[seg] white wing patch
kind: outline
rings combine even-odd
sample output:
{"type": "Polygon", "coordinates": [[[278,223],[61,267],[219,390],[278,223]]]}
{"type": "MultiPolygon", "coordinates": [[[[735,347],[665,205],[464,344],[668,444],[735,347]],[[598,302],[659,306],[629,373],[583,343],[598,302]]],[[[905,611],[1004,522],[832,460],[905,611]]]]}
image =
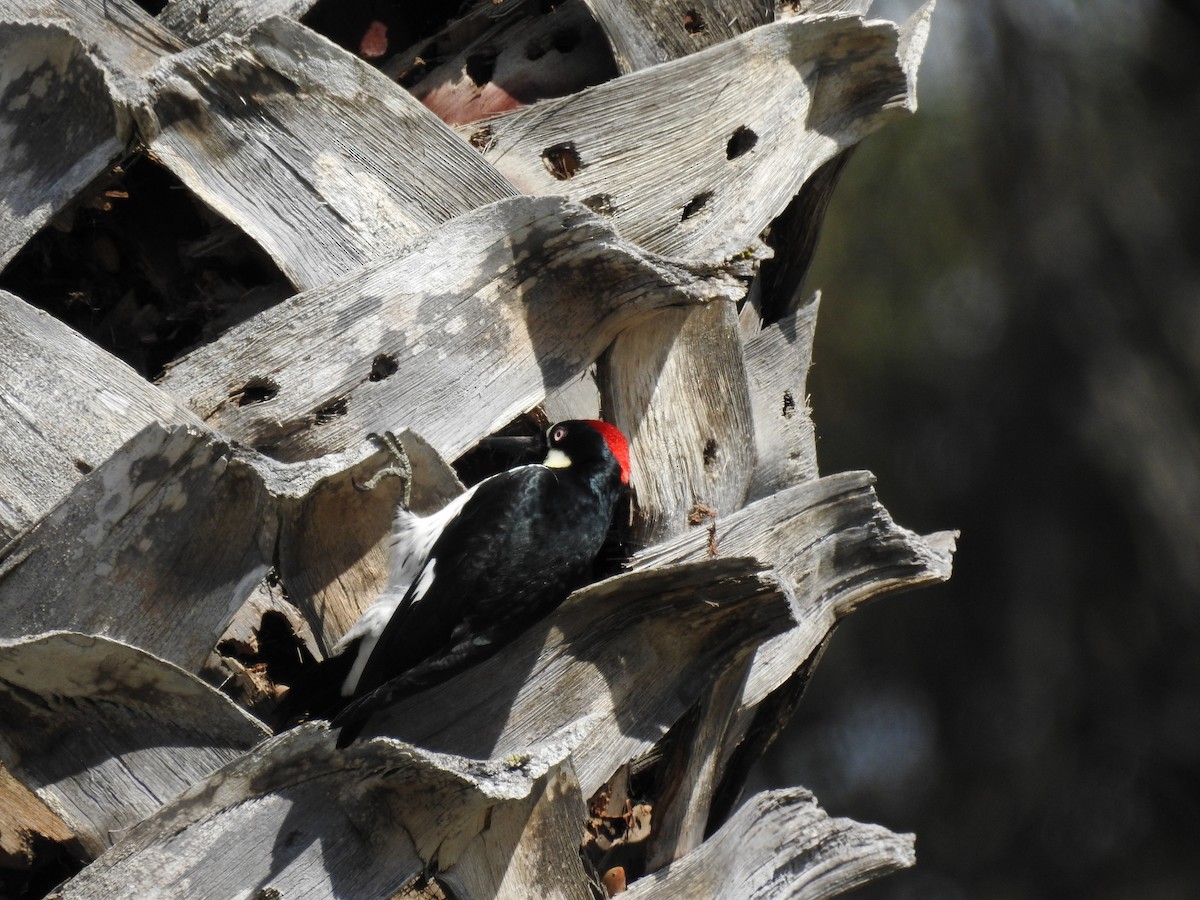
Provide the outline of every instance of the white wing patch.
{"type": "Polygon", "coordinates": [[[341,696],[353,696],[364,669],[381,635],[418,575],[422,574],[422,583],[412,597],[413,603],[420,599],[432,584],[434,565],[425,565],[434,544],[449,522],[458,515],[476,490],[476,486],[465,492],[438,511],[428,516],[420,516],[405,509],[398,510],[391,532],[389,552],[391,569],[388,582],[380,596],[341,638],[331,651],[331,655],[341,655],[354,641],[359,640],[355,661],[341,688],[341,696]]]}

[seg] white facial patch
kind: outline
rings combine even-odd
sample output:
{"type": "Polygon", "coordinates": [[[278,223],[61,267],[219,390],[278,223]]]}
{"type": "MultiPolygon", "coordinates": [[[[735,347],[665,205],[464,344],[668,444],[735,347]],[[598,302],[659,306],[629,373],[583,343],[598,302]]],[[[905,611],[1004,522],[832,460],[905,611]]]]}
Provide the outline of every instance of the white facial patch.
{"type": "Polygon", "coordinates": [[[569,456],[557,448],[554,448],[549,450],[544,461],[544,465],[551,468],[566,468],[571,466],[571,460],[569,456]]]}

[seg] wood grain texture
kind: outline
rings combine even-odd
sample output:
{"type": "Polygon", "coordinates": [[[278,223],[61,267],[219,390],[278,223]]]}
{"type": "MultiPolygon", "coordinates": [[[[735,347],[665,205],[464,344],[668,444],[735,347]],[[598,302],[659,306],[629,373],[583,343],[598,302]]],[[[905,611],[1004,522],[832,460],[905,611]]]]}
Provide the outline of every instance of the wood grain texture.
{"type": "Polygon", "coordinates": [[[391,251],[399,244],[434,225],[516,192],[478,154],[411,96],[372,67],[290,19],[277,16],[252,28],[245,36],[224,35],[172,59],[156,72],[150,109],[139,111],[140,130],[152,153],[198,197],[255,240],[299,289],[321,285],[391,251]]]}
{"type": "Polygon", "coordinates": [[[696,54],[618,78],[566,98],[544,101],[492,120],[485,157],[525,193],[565,195],[609,216],[623,236],[663,255],[686,258],[726,259],[754,247],[760,233],[787,205],[816,168],[887,122],[910,113],[914,106],[915,67],[900,62],[901,34],[893,23],[842,16],[798,19],[770,24],[696,54]],[[664,178],[663,172],[687,173],[685,177],[664,178]]]}
{"type": "Polygon", "coordinates": [[[818,296],[783,320],[764,329],[745,343],[745,364],[752,410],[755,453],[754,473],[747,495],[747,500],[756,500],[818,476],[815,430],[808,401],[807,376],[812,357],[812,346],[819,300],[818,296]]]}
{"type": "Polygon", "coordinates": [[[201,424],[198,419],[164,392],[146,382],[138,373],[58,320],[6,292],[0,290],[0,547],[23,529],[42,519],[91,471],[103,463],[127,441],[151,423],[201,424]]]}
{"type": "Polygon", "coordinates": [[[79,37],[60,25],[0,21],[0,145],[5,149],[0,155],[0,269],[8,263],[32,236],[57,213],[89,182],[106,169],[122,152],[129,138],[129,122],[118,111],[102,70],[79,37]]]}
{"type": "Polygon", "coordinates": [[[632,900],[690,900],[702,897],[724,897],[757,900],[782,897],[817,900],[839,894],[880,875],[915,864],[913,835],[897,835],[880,826],[829,817],[817,804],[811,792],[800,788],[760,793],[751,799],[709,841],[677,862],[634,883],[624,896],[632,900]]]}
{"type": "Polygon", "coordinates": [[[745,559],[730,558],[617,577],[576,592],[559,608],[496,655],[455,678],[376,714],[363,734],[390,734],[432,749],[480,758],[497,758],[543,742],[573,724],[585,729],[572,759],[584,796],[591,796],[623,763],[649,749],[727,666],[735,664],[767,637],[785,631],[794,621],[773,579],[745,559]]]}
{"type": "MultiPolygon", "coordinates": [[[[864,602],[885,592],[948,580],[955,535],[948,532],[922,537],[897,526],[875,496],[870,473],[849,471],[785,489],[719,521],[717,539],[723,555],[750,556],[772,567],[794,598],[797,627],[767,641],[758,649],[742,695],[742,707],[754,706],[786,680],[805,661],[836,621],[864,602]]],[[[696,530],[635,555],[632,566],[635,571],[708,558],[708,536],[696,530]]]]}
{"type": "Polygon", "coordinates": [[[200,669],[221,632],[269,568],[276,526],[261,479],[227,443],[202,431],[184,426],[147,426],[80,483],[58,507],[6,547],[0,563],[0,637],[20,637],[50,630],[76,631],[124,641],[193,672],[200,669]]]}
{"type": "Polygon", "coordinates": [[[41,799],[13,775],[0,762],[0,867],[12,870],[28,869],[36,863],[40,845],[49,842],[65,846],[74,855],[82,857],[84,853],[73,832],[41,799]]]}
{"type": "Polygon", "coordinates": [[[310,724],[270,740],[218,771],[154,815],[62,889],[63,900],[101,900],[120,895],[124,885],[137,884],[145,896],[182,896],[202,884],[205,896],[277,896],[387,898],[421,871],[479,864],[480,855],[471,845],[491,822],[505,822],[506,830],[522,828],[522,816],[506,819],[511,804],[533,815],[539,804],[528,803],[571,776],[562,765],[572,746],[569,739],[527,750],[505,761],[483,762],[437,754],[389,740],[361,741],[343,751],[334,749],[333,736],[322,725],[310,724]]]}
{"type": "Polygon", "coordinates": [[[585,0],[605,32],[620,70],[627,73],[672,60],[713,46],[774,19],[774,0],[585,0]]]}
{"type": "Polygon", "coordinates": [[[298,20],[316,4],[316,0],[170,0],[156,17],[159,24],[190,45],[197,45],[223,34],[243,34],[259,23],[276,15],[298,20]]]}
{"type": "Polygon", "coordinates": [[[128,645],[89,635],[59,632],[24,639],[0,641],[0,754],[6,767],[41,796],[74,832],[88,854],[98,855],[131,828],[170,799],[267,737],[268,730],[219,692],[175,666],[128,645]]]}
{"type": "Polygon", "coordinates": [[[715,510],[718,517],[741,508],[754,470],[755,456],[750,394],[734,305],[725,302],[693,310],[669,310],[621,333],[601,361],[599,376],[603,409],[629,438],[632,474],[639,514],[634,537],[641,547],[689,530],[689,514],[698,503],[715,510]]]}
{"type": "Polygon", "coordinates": [[[545,98],[569,94],[617,75],[604,35],[582,0],[565,0],[554,5],[506,0],[501,11],[493,4],[477,4],[467,15],[388,61],[382,70],[405,86],[444,121],[453,124],[468,123],[545,98]]]}
{"type": "MultiPolygon", "coordinates": [[[[390,533],[404,486],[399,478],[388,477],[369,493],[355,489],[355,482],[362,484],[392,461],[382,449],[358,464],[332,470],[281,505],[278,568],[290,598],[312,624],[323,652],[327,652],[382,592],[390,571],[390,533]]],[[[396,435],[408,457],[412,472],[410,509],[424,516],[440,508],[464,490],[453,471],[421,437],[407,430],[396,435]]]]}
{"type": "Polygon", "coordinates": [[[536,783],[527,801],[502,804],[491,809],[487,827],[466,846],[455,863],[438,875],[438,881],[450,888],[453,897],[459,900],[527,900],[532,897],[560,900],[590,900],[594,898],[579,850],[579,836],[586,812],[583,796],[568,760],[536,783]]]}
{"type": "Polygon", "coordinates": [[[452,459],[578,375],[625,328],[655,310],[741,296],[742,285],[716,270],[685,266],[655,257],[618,237],[606,222],[583,208],[556,198],[512,198],[455,219],[345,278],[294,297],[258,315],[169,367],[161,385],[215,428],[280,459],[309,459],[347,446],[368,432],[413,427],[445,458],[452,459]],[[250,402],[246,389],[258,386],[269,396],[250,402]],[[388,361],[386,378],[372,379],[381,358],[388,361]]]}

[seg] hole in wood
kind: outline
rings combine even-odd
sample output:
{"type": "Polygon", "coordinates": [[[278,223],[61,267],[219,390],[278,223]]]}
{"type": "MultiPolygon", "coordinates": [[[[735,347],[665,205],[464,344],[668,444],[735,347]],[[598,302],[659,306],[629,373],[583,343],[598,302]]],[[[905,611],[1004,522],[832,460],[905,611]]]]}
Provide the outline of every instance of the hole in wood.
{"type": "Polygon", "coordinates": [[[567,180],[573,177],[582,166],[580,157],[573,143],[567,142],[546,148],[541,155],[542,160],[550,174],[558,180],[567,180]]]}
{"type": "Polygon", "coordinates": [[[593,195],[582,200],[582,204],[598,214],[606,216],[611,216],[616,212],[616,208],[610,195],[601,193],[593,195]]]}
{"type": "Polygon", "coordinates": [[[485,153],[492,145],[494,137],[494,132],[491,126],[485,125],[472,132],[468,139],[470,144],[478,150],[485,153]]]}
{"type": "Polygon", "coordinates": [[[716,440],[711,437],[706,443],[703,449],[703,461],[706,469],[710,468],[718,461],[719,449],[716,440]]]}
{"type": "Polygon", "coordinates": [[[465,65],[465,73],[477,87],[483,87],[491,81],[495,70],[497,51],[493,49],[489,49],[468,56],[465,65]]]}
{"type": "Polygon", "coordinates": [[[682,20],[683,26],[689,35],[698,36],[706,30],[706,25],[699,13],[695,10],[689,10],[684,13],[682,20]]]}
{"type": "Polygon", "coordinates": [[[545,55],[548,51],[549,47],[540,40],[531,40],[527,46],[525,53],[527,60],[532,61],[536,61],[545,55]]]}
{"type": "Polygon", "coordinates": [[[782,414],[785,418],[789,418],[794,414],[796,406],[794,398],[790,390],[785,390],[783,395],[782,414]]]}
{"type": "Polygon", "coordinates": [[[93,471],[93,466],[81,459],[74,459],[74,466],[79,473],[86,475],[93,471]]]}
{"type": "Polygon", "coordinates": [[[727,159],[732,160],[741,156],[753,149],[757,142],[758,136],[754,131],[744,126],[740,126],[732,134],[727,145],[727,159]]]}
{"type": "Polygon", "coordinates": [[[700,212],[706,205],[713,195],[713,191],[706,191],[694,197],[684,206],[681,217],[681,222],[690,219],[700,212]]]}
{"type": "Polygon", "coordinates": [[[348,398],[342,397],[332,399],[314,412],[316,424],[324,424],[348,413],[348,398]]]}
{"type": "Polygon", "coordinates": [[[376,382],[384,380],[394,374],[398,369],[398,363],[395,356],[391,354],[379,354],[374,358],[368,377],[370,381],[376,382]]]}
{"type": "Polygon", "coordinates": [[[579,30],[574,28],[563,28],[554,32],[551,39],[552,46],[558,52],[565,55],[569,53],[578,46],[581,40],[581,34],[579,30]]]}
{"type": "Polygon", "coordinates": [[[278,394],[279,388],[278,384],[268,378],[262,377],[251,378],[241,389],[231,392],[230,397],[241,407],[267,401],[273,398],[278,394]]]}

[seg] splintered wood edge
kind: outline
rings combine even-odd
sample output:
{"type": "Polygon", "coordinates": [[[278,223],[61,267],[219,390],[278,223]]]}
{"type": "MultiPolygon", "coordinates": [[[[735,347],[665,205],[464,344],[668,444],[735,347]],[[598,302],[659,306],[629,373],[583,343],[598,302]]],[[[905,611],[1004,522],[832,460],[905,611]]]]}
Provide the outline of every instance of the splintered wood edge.
{"type": "Polygon", "coordinates": [[[197,417],[160,389],[146,382],[136,371],[59,320],[10,293],[0,290],[0,383],[4,384],[5,402],[0,408],[0,535],[1,552],[6,532],[10,538],[44,518],[91,472],[116,453],[143,428],[154,423],[202,424],[197,417]]]}
{"type": "Polygon", "coordinates": [[[488,139],[484,154],[510,181],[529,194],[565,195],[611,217],[623,234],[647,248],[676,258],[728,259],[753,250],[763,229],[785,208],[811,174],[830,159],[891,120],[910,114],[916,103],[911,91],[922,41],[909,39],[904,66],[897,54],[902,34],[894,23],[842,15],[772,22],[703,51],[629,74],[563,98],[547,100],[485,121],[488,139]],[[688,176],[663,180],[663,170],[685,172],[688,176]],[[733,70],[742,74],[732,81],[721,73],[733,70]]]}
{"type": "Polygon", "coordinates": [[[313,878],[333,880],[343,897],[395,891],[421,871],[481,865],[489,850],[471,846],[490,823],[506,824],[508,833],[492,835],[495,845],[517,845],[525,822],[545,790],[576,791],[567,759],[582,735],[578,727],[558,733],[542,745],[492,761],[473,760],[423,750],[388,738],[357,743],[341,751],[334,747],[334,737],[322,723],[310,723],[266,741],[198,783],[134,829],[119,843],[63,888],[63,898],[107,898],[116,886],[135,884],[139,890],[166,896],[202,881],[214,895],[244,891],[276,860],[268,882],[284,896],[313,885],[313,878]],[[299,847],[280,862],[275,852],[295,844],[299,847]],[[320,841],[319,856],[306,858],[303,851],[320,841]],[[505,818],[509,805],[525,813],[505,818]]]}
{"type": "MultiPolygon", "coordinates": [[[[792,597],[797,625],[783,634],[767,639],[758,650],[743,692],[742,707],[753,706],[778,687],[800,666],[838,619],[870,599],[884,593],[944,581],[950,577],[956,532],[940,532],[925,539],[895,524],[876,496],[870,472],[846,472],[797,485],[755,502],[717,522],[717,542],[720,552],[757,558],[777,572],[792,597]]],[[[636,571],[708,557],[710,537],[700,528],[636,555],[630,566],[636,571]]]]}
{"type": "Polygon", "coordinates": [[[341,279],[297,295],[235,327],[219,339],[170,365],[161,385],[213,427],[282,460],[308,459],[341,449],[369,432],[415,425],[434,448],[451,460],[589,366],[623,328],[658,309],[741,298],[746,286],[714,265],[681,263],[653,255],[622,239],[602,217],[564,199],[517,197],[495,203],[436,227],[399,249],[341,279]],[[376,359],[390,362],[387,378],[371,378],[376,359]]]}
{"type": "Polygon", "coordinates": [[[66,632],[53,632],[16,640],[0,640],[0,703],[5,709],[6,729],[0,733],[0,751],[10,772],[39,795],[74,831],[89,854],[97,855],[111,844],[113,836],[155,810],[163,800],[190,788],[193,779],[238,756],[268,736],[269,729],[219,691],[179,667],[128,644],[95,635],[66,632]],[[96,782],[106,784],[105,791],[96,791],[96,782]]]}
{"type": "Polygon", "coordinates": [[[914,835],[896,834],[882,827],[827,816],[807,789],[797,788],[759,793],[749,800],[725,825],[699,847],[658,872],[647,875],[630,886],[626,894],[631,900],[685,900],[696,897],[767,897],[824,898],[851,889],[877,877],[915,864],[914,835]]]}
{"type": "Polygon", "coordinates": [[[554,612],[490,658],[453,679],[376,713],[363,734],[389,734],[429,747],[476,757],[497,757],[540,742],[573,722],[585,723],[587,737],[572,757],[584,796],[590,796],[620,765],[651,748],[722,670],[755,650],[763,640],[785,631],[794,622],[789,605],[774,578],[755,560],[731,557],[618,576],[579,590],[554,612]]]}

